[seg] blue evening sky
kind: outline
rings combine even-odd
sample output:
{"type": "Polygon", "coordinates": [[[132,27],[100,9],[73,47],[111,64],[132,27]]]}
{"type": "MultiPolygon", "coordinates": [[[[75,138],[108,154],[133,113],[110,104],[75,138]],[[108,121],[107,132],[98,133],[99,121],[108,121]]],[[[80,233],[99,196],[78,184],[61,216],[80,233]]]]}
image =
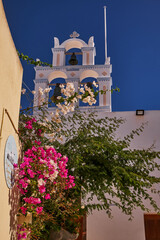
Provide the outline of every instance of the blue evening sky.
{"type": "MultiPolygon", "coordinates": [[[[80,38],[87,42],[90,36],[94,36],[96,49],[96,64],[104,64],[104,25],[103,6],[107,5],[108,48],[108,54],[111,58],[111,62],[113,69],[112,75],[113,83],[113,87],[117,86],[121,89],[119,93],[113,93],[112,98],[112,105],[113,111],[133,111],[137,109],[152,110],[160,110],[160,24],[160,0],[3,0],[6,13],[11,32],[17,49],[27,55],[35,59],[39,57],[41,61],[52,62],[52,56],[51,49],[53,46],[53,38],[58,37],[61,43],[68,38],[71,33],[75,30],[80,34],[80,38]]],[[[23,81],[33,90],[34,86],[33,80],[35,76],[33,66],[27,64],[22,62],[24,70],[23,81]]],[[[23,99],[23,104],[25,105],[26,99],[23,99]]]]}

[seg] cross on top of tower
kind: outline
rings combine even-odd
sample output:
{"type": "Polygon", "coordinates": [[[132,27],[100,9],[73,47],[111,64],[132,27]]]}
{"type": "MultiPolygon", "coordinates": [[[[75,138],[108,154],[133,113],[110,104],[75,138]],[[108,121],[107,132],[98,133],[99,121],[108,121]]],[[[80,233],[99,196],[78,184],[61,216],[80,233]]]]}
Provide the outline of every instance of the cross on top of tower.
{"type": "Polygon", "coordinates": [[[75,38],[80,36],[80,34],[75,31],[73,31],[73,32],[70,36],[71,38],[75,38]]]}

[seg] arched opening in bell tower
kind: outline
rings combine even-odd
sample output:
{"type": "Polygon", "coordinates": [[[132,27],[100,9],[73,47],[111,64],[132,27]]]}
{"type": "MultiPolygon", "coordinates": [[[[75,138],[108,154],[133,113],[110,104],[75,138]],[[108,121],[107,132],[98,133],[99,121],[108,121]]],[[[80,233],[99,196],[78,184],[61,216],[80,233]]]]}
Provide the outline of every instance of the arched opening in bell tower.
{"type": "MultiPolygon", "coordinates": [[[[93,77],[89,77],[85,78],[82,80],[80,84],[81,84],[81,87],[84,87],[86,83],[87,87],[91,88],[92,91],[92,88],[94,92],[99,91],[99,86],[97,82],[97,79],[93,77]],[[97,88],[93,83],[94,82],[97,84],[97,88]]],[[[80,99],[79,104],[80,107],[89,106],[89,104],[87,103],[82,102],[82,99],[81,101],[80,99]]],[[[99,106],[99,92],[98,94],[95,99],[96,99],[96,103],[91,106],[99,106]]]]}
{"type": "Polygon", "coordinates": [[[68,50],[65,54],[65,65],[71,65],[69,66],[74,65],[82,65],[82,53],[81,49],[77,48],[72,48],[68,50]]]}
{"type": "Polygon", "coordinates": [[[64,78],[56,78],[52,80],[49,85],[52,89],[51,90],[49,93],[48,106],[49,107],[56,107],[56,105],[53,101],[57,99],[57,97],[62,96],[61,91],[60,84],[62,84],[66,85],[66,82],[64,78]]]}

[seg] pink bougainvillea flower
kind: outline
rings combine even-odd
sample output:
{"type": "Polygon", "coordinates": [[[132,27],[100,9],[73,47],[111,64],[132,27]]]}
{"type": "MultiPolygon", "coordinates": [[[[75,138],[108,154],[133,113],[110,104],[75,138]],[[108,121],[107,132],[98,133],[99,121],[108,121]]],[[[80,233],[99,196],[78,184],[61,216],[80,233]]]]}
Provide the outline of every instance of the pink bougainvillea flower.
{"type": "Polygon", "coordinates": [[[45,186],[43,185],[39,187],[39,191],[40,193],[44,193],[46,190],[45,186]]]}
{"type": "Polygon", "coordinates": [[[25,216],[27,209],[27,207],[26,209],[23,205],[21,208],[20,206],[21,211],[25,216]]]}
{"type": "Polygon", "coordinates": [[[25,128],[30,129],[32,129],[32,125],[30,124],[29,124],[25,126],[25,128]]]}
{"type": "Polygon", "coordinates": [[[35,139],[35,143],[40,146],[41,145],[41,141],[36,141],[35,139]]]}
{"type": "Polygon", "coordinates": [[[15,169],[16,167],[17,169],[18,165],[14,163],[13,165],[15,169]]]}
{"type": "Polygon", "coordinates": [[[37,130],[37,135],[40,136],[41,136],[42,130],[40,129],[37,130]]]}
{"type": "Polygon", "coordinates": [[[25,231],[22,235],[22,239],[26,239],[27,237],[27,233],[25,231]]]}
{"type": "Polygon", "coordinates": [[[51,198],[50,194],[46,194],[45,198],[46,200],[51,198]]]}
{"type": "Polygon", "coordinates": [[[34,118],[32,118],[32,122],[36,122],[38,121],[34,118]]]}
{"type": "Polygon", "coordinates": [[[37,174],[35,173],[30,169],[27,170],[27,171],[31,178],[35,178],[33,177],[37,174]]]}
{"type": "Polygon", "coordinates": [[[22,171],[19,171],[19,175],[20,177],[26,175],[26,174],[24,170],[20,170],[22,171]]]}
{"type": "Polygon", "coordinates": [[[36,198],[35,200],[35,204],[36,202],[37,204],[41,203],[41,199],[40,198],[36,198]]]}
{"type": "Polygon", "coordinates": [[[17,240],[24,239],[28,238],[27,237],[27,235],[30,231],[22,226],[23,225],[18,225],[17,228],[17,240]]]}
{"type": "Polygon", "coordinates": [[[37,207],[36,210],[37,214],[38,214],[42,213],[43,209],[43,207],[37,207]]]}
{"type": "Polygon", "coordinates": [[[20,185],[21,183],[22,187],[22,188],[26,189],[28,187],[28,183],[25,182],[24,179],[20,179],[19,182],[20,185]]]}
{"type": "Polygon", "coordinates": [[[39,198],[30,197],[28,198],[23,198],[23,199],[26,203],[33,204],[40,204],[41,203],[41,199],[39,198]]]}
{"type": "Polygon", "coordinates": [[[24,195],[25,193],[26,192],[22,189],[18,187],[20,186],[16,186],[19,188],[21,194],[24,195]]]}
{"type": "Polygon", "coordinates": [[[33,151],[37,152],[37,149],[34,145],[32,148],[32,152],[33,151]]]}

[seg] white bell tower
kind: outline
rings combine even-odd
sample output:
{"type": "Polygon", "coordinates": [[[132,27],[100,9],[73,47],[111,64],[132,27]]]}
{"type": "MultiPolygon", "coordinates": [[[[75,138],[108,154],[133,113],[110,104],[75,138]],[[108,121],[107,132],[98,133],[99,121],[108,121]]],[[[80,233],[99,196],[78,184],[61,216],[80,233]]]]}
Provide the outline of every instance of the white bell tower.
{"type": "MultiPolygon", "coordinates": [[[[43,89],[49,86],[54,89],[59,80],[57,79],[63,79],[63,84],[66,84],[67,82],[71,82],[75,85],[75,89],[78,93],[78,87],[82,84],[89,82],[96,81],[99,91],[103,90],[108,92],[104,94],[99,93],[97,97],[97,104],[90,106],[81,103],[81,100],[78,104],[79,109],[83,111],[87,111],[92,109],[99,112],[112,112],[111,101],[111,92],[112,80],[111,76],[112,70],[112,66],[110,63],[110,58],[107,57],[107,46],[106,29],[105,31],[105,64],[101,65],[95,65],[95,60],[96,52],[94,40],[93,36],[89,37],[88,44],[79,38],[79,34],[75,31],[71,34],[69,39],[60,44],[59,40],[56,36],[54,39],[54,48],[52,48],[53,57],[52,62],[52,67],[48,67],[39,66],[35,67],[35,77],[34,81],[36,94],[34,100],[34,105],[37,106],[40,104],[40,96],[37,95],[39,87],[43,89]],[[67,55],[72,55],[73,61],[69,66],[67,63],[67,55]],[[77,64],[76,56],[78,56],[81,55],[81,63],[77,64]],[[73,54],[72,49],[78,49],[79,51],[73,54]]],[[[49,110],[53,111],[56,110],[56,106],[50,106],[49,110]]],[[[105,30],[106,28],[106,8],[104,8],[105,24],[105,30]]],[[[47,100],[48,96],[46,93],[45,100],[47,100]]]]}

